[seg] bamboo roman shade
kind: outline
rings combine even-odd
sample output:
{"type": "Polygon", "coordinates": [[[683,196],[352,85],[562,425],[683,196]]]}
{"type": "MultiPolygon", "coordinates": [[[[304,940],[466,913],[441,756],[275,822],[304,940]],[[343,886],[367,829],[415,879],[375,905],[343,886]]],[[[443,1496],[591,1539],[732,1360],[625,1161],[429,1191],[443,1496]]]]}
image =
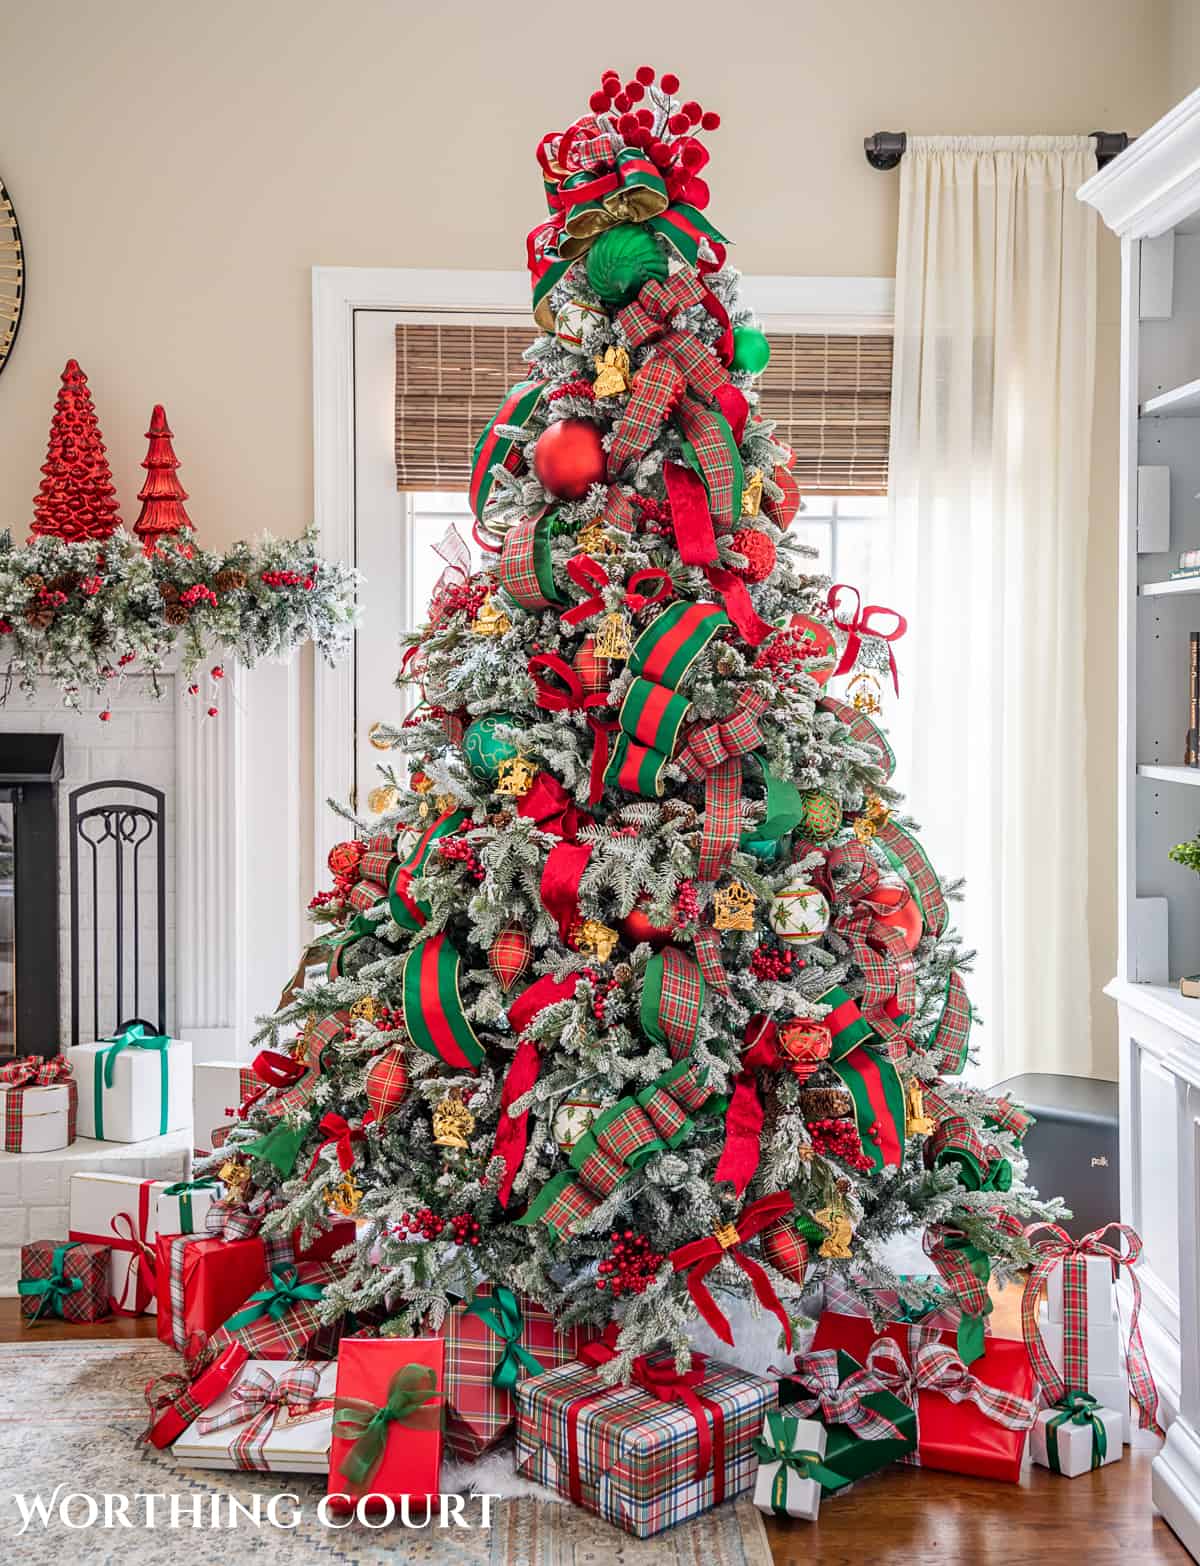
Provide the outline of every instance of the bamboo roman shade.
{"type": "MultiPolygon", "coordinates": [[[[794,471],[802,494],[887,493],[892,339],[888,336],[770,334],[771,360],[761,382],[760,413],[776,422],[778,437],[796,453],[794,471]]],[[[396,327],[395,452],[398,488],[406,490],[466,491],[474,442],[509,388],[529,373],[521,354],[531,340],[529,326],[412,323],[396,327]]]]}

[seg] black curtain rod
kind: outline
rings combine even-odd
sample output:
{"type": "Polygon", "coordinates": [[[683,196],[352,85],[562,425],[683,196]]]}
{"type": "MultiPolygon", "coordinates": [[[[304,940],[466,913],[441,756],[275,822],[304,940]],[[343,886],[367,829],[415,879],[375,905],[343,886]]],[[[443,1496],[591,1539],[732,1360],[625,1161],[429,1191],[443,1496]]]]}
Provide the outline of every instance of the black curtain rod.
{"type": "MultiPolygon", "coordinates": [[[[883,171],[895,168],[899,163],[907,147],[907,134],[903,132],[884,132],[875,133],[864,138],[864,148],[867,161],[873,168],[883,171]]],[[[1098,131],[1091,134],[1096,143],[1097,167],[1103,167],[1130,145],[1131,137],[1125,132],[1098,131]]]]}

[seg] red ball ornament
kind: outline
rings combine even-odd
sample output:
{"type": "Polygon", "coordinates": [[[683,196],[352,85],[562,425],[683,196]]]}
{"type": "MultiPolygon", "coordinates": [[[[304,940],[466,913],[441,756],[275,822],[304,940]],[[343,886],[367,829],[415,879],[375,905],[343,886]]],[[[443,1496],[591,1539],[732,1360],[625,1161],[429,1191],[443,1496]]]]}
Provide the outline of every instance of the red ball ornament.
{"type": "Polygon", "coordinates": [[[904,939],[906,947],[910,953],[915,951],[923,935],[923,921],[920,906],[905,886],[896,883],[882,882],[873,893],[871,901],[877,906],[883,905],[887,911],[875,914],[875,922],[884,926],[899,929],[904,939]]]}
{"type": "Polygon", "coordinates": [[[782,1219],[762,1231],[760,1238],[763,1256],[769,1264],[784,1276],[798,1284],[803,1284],[808,1265],[809,1255],[807,1243],[786,1220],[782,1219]]]}
{"type": "Polygon", "coordinates": [[[735,533],[730,541],[732,549],[747,558],[747,566],[735,568],[738,575],[748,582],[756,583],[765,580],[774,568],[776,561],[776,546],[767,534],[753,528],[742,528],[735,533]]]}
{"type": "Polygon", "coordinates": [[[355,877],[365,849],[362,842],[358,840],[349,840],[334,845],[329,852],[327,859],[328,868],[335,877],[355,877]]]}
{"type": "Polygon", "coordinates": [[[488,954],[489,967],[505,995],[529,968],[532,952],[529,936],[522,926],[512,922],[496,935],[488,954]]]}
{"type": "Polygon", "coordinates": [[[800,1083],[813,1075],[823,1061],[829,1057],[832,1047],[832,1036],[828,1027],[822,1022],[806,1018],[793,1018],[779,1024],[777,1036],[779,1050],[788,1068],[800,1083]]]}
{"type": "Polygon", "coordinates": [[[675,932],[674,926],[661,927],[656,925],[648,918],[639,902],[619,924],[620,933],[633,945],[646,942],[658,949],[670,942],[675,932]]]}
{"type": "Polygon", "coordinates": [[[606,460],[599,426],[587,419],[567,418],[549,426],[538,439],[534,448],[533,467],[535,475],[547,490],[558,498],[573,501],[583,498],[592,484],[603,482],[606,476],[606,460]]]}

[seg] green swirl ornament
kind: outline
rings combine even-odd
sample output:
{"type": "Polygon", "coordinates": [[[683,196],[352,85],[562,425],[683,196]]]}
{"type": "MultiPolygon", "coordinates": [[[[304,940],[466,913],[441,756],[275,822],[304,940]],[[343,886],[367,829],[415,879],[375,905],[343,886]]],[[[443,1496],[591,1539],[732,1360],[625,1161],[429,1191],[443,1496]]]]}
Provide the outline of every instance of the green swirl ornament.
{"type": "Polygon", "coordinates": [[[625,223],[604,230],[596,239],[588,252],[586,267],[588,282],[599,297],[608,304],[623,306],[635,299],[643,284],[652,279],[664,282],[668,275],[667,257],[650,232],[640,225],[625,223]]]}
{"type": "Polygon", "coordinates": [[[499,739],[496,733],[497,727],[512,727],[520,730],[521,721],[510,713],[491,713],[475,720],[466,729],[461,743],[465,760],[470,771],[481,782],[495,784],[499,779],[499,770],[502,763],[517,756],[520,747],[511,741],[499,739]]]}

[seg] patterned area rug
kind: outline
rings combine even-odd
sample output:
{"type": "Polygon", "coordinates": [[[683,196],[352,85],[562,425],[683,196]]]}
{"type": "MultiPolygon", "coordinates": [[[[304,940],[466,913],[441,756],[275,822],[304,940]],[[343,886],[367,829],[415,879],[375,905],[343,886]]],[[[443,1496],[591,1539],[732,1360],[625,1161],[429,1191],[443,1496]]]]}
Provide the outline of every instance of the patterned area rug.
{"type": "Polygon", "coordinates": [[[316,1504],[325,1488],[314,1476],[230,1474],[182,1468],[168,1453],[134,1445],[145,1418],[144,1382],[178,1366],[177,1356],[155,1343],[77,1342],[0,1345],[0,1560],[38,1566],[74,1566],[78,1562],[171,1566],[185,1556],[203,1566],[231,1560],[286,1566],[372,1566],[376,1563],[434,1562],[448,1566],[687,1566],[770,1566],[771,1555],[760,1515],[745,1498],[649,1541],[635,1540],[572,1506],[520,1496],[494,1503],[490,1529],[480,1528],[480,1501],[467,1501],[462,1513],[473,1526],[406,1530],[399,1522],[378,1531],[325,1529],[316,1518],[316,1504]],[[58,1502],[70,1494],[69,1522],[84,1522],[92,1496],[102,1510],[106,1496],[129,1496],[129,1528],[114,1513],[90,1527],[66,1526],[53,1509],[48,1527],[35,1519],[22,1534],[17,1496],[52,1498],[58,1489],[58,1502]],[[278,1515],[298,1525],[284,1529],[255,1523],[231,1507],[232,1500],[251,1510],[257,1494],[263,1509],[271,1495],[291,1495],[278,1515]],[[146,1495],[156,1495],[153,1529],[145,1524],[146,1495]]]}

